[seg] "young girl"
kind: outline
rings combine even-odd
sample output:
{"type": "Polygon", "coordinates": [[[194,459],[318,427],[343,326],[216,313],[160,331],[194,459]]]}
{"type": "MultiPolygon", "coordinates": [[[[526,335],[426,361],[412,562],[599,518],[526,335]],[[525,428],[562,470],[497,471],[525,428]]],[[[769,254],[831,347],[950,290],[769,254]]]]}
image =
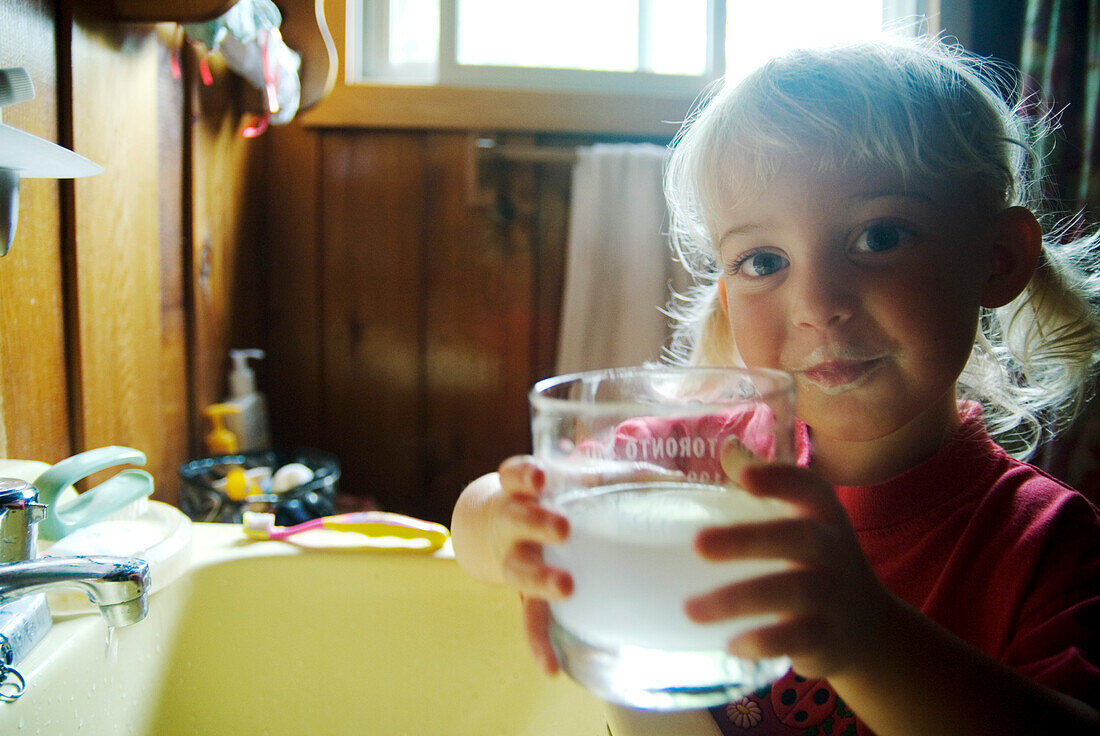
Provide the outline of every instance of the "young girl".
{"type": "MultiPolygon", "coordinates": [[[[787,571],[721,588],[684,602],[689,617],[701,622],[759,613],[775,613],[779,622],[729,641],[729,652],[750,658],[788,654],[793,671],[769,688],[708,712],[671,716],[621,711],[616,716],[626,729],[665,725],[683,732],[781,734],[1099,733],[1100,720],[1100,515],[1081,495],[1003,450],[990,435],[1022,457],[1044,439],[1040,430],[1072,417],[1085,399],[1100,341],[1096,283],[1084,269],[1094,257],[1094,241],[1043,241],[1028,121],[1006,106],[980,63],[947,44],[926,40],[867,43],[793,53],[771,61],[734,88],[724,89],[703,105],[676,140],[667,178],[673,241],[680,258],[699,276],[698,288],[680,305],[676,355],[690,363],[773,367],[796,376],[798,416],[808,429],[812,450],[808,467],[722,464],[755,494],[785,499],[801,509],[796,519],[703,530],[695,541],[703,558],[780,557],[793,563],[787,571]]],[[[544,474],[532,458],[512,458],[463,490],[452,521],[454,552],[464,569],[483,580],[511,585],[523,593],[525,625],[536,656],[550,674],[559,668],[547,636],[547,601],[571,594],[571,577],[542,563],[541,548],[567,538],[568,522],[537,503],[544,474]]]]}

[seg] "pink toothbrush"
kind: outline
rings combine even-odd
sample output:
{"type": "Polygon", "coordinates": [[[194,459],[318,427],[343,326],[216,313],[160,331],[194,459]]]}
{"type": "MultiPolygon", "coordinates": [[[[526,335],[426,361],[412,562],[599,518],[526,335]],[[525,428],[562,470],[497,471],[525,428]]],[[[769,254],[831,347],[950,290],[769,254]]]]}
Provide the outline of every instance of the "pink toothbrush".
{"type": "Polygon", "coordinates": [[[449,536],[449,531],[442,525],[391,512],[370,511],[347,513],[314,519],[288,527],[277,527],[274,514],[266,513],[245,512],[243,518],[243,532],[252,539],[281,541],[305,531],[324,528],[337,531],[358,533],[372,538],[391,537],[407,540],[422,540],[428,543],[427,547],[415,547],[420,550],[430,552],[440,549],[449,536]]]}

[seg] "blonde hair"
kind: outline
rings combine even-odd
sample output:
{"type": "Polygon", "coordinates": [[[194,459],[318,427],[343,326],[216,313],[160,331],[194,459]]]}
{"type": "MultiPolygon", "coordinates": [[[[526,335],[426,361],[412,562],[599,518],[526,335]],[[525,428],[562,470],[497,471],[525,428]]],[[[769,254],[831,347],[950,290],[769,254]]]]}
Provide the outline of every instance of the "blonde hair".
{"type": "MultiPolygon", "coordinates": [[[[717,296],[718,274],[714,215],[720,203],[765,183],[783,162],[793,156],[814,161],[820,172],[865,165],[889,169],[907,182],[964,182],[975,195],[975,206],[991,213],[1016,204],[1041,213],[1040,167],[1035,144],[1051,130],[1049,117],[1024,115],[1024,105],[1009,106],[1002,97],[1014,91],[1008,71],[937,39],[883,40],[796,51],[770,61],[733,88],[714,86],[694,111],[674,141],[665,181],[673,249],[696,283],[688,293],[674,296],[670,309],[676,331],[667,357],[673,362],[709,365],[739,362],[734,341],[717,296]],[[742,189],[732,189],[734,165],[742,189]]],[[[1065,227],[1054,227],[1045,235],[1038,267],[1024,291],[1010,305],[983,310],[972,354],[958,381],[960,399],[980,400],[989,432],[1016,455],[1026,458],[1055,428],[1069,422],[1087,402],[1100,350],[1100,283],[1093,272],[1100,236],[1068,240],[1065,227]]]]}

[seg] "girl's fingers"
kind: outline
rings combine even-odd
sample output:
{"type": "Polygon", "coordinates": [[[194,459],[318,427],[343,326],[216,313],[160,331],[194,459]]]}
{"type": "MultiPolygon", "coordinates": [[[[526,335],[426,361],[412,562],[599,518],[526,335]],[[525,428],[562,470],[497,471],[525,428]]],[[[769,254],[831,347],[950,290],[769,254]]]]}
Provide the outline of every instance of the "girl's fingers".
{"type": "Polygon", "coordinates": [[[546,544],[553,544],[563,542],[569,534],[569,522],[562,516],[540,506],[537,498],[520,493],[502,498],[498,521],[498,525],[504,537],[515,540],[524,539],[546,544]]]}
{"type": "Polygon", "coordinates": [[[806,468],[788,464],[772,463],[747,465],[740,472],[740,486],[753,495],[779,500],[790,504],[807,516],[815,516],[840,526],[848,526],[847,516],[836,495],[836,491],[826,479],[806,468]]]}
{"type": "Polygon", "coordinates": [[[779,499],[801,506],[814,503],[825,497],[835,499],[835,493],[831,485],[823,478],[807,468],[785,463],[752,463],[744,466],[740,472],[740,483],[744,489],[754,494],[779,499]]]}
{"type": "Polygon", "coordinates": [[[541,545],[559,543],[567,538],[569,526],[565,518],[542,507],[538,502],[546,481],[545,473],[530,456],[517,456],[505,460],[498,469],[503,497],[497,518],[497,527],[511,543],[503,559],[502,572],[504,582],[520,591],[523,604],[523,626],[528,644],[539,667],[548,675],[555,675],[561,669],[549,639],[549,605],[546,599],[555,600],[571,595],[573,584],[570,574],[545,565],[541,545]]]}
{"type": "Polygon", "coordinates": [[[735,482],[740,482],[740,476],[743,470],[751,464],[760,462],[756,455],[736,437],[730,436],[724,441],[721,453],[720,460],[723,469],[729,478],[735,482]]]}
{"type": "Polygon", "coordinates": [[[695,540],[695,548],[700,556],[710,561],[721,561],[735,559],[784,559],[799,563],[811,564],[827,558],[833,546],[835,534],[817,519],[810,517],[795,517],[709,528],[700,531],[695,540]]]}
{"type": "Polygon", "coordinates": [[[524,630],[532,653],[540,667],[548,675],[554,675],[559,671],[560,667],[549,638],[549,606],[546,600],[522,596],[524,630]]]}
{"type": "Polygon", "coordinates": [[[689,618],[699,623],[713,622],[732,618],[765,614],[779,614],[785,616],[795,616],[822,609],[818,594],[822,589],[820,578],[822,572],[801,568],[795,568],[734,583],[688,600],[685,604],[685,610],[689,618]]]}
{"type": "Polygon", "coordinates": [[[815,600],[815,591],[820,592],[808,579],[816,574],[810,571],[795,571],[740,583],[688,601],[684,607],[690,619],[702,623],[709,623],[730,618],[767,614],[774,614],[779,620],[744,632],[728,642],[727,651],[732,655],[748,659],[784,656],[791,657],[798,671],[813,676],[821,667],[820,663],[834,658],[835,651],[844,646],[845,638],[835,616],[828,612],[833,608],[828,601],[815,600]]]}
{"type": "Polygon", "coordinates": [[[498,469],[502,491],[508,494],[518,493],[536,496],[540,494],[545,483],[545,473],[531,456],[514,456],[505,460],[498,469]]]}
{"type": "Polygon", "coordinates": [[[527,541],[519,541],[514,544],[504,557],[502,573],[503,581],[523,594],[535,597],[556,600],[566,597],[572,593],[573,584],[571,576],[566,572],[545,565],[540,544],[527,541]]]}
{"type": "Polygon", "coordinates": [[[796,664],[796,669],[808,675],[813,675],[813,665],[798,666],[800,655],[817,652],[821,650],[829,639],[826,620],[811,616],[786,619],[775,624],[748,631],[728,642],[727,651],[734,656],[750,659],[757,659],[767,657],[790,656],[796,664]]]}
{"type": "Polygon", "coordinates": [[[568,523],[565,518],[541,506],[538,498],[545,483],[545,474],[529,456],[516,456],[503,461],[498,472],[502,492],[497,513],[497,533],[500,538],[507,540],[525,539],[550,544],[563,542],[568,533],[568,523]]]}

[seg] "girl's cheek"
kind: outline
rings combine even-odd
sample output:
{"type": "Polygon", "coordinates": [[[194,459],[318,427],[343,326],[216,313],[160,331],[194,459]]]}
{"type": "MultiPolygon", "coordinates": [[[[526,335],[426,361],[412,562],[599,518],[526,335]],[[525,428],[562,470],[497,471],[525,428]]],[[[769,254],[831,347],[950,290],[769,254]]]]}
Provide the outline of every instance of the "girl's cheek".
{"type": "Polygon", "coordinates": [[[773,304],[751,299],[747,300],[729,300],[729,321],[735,343],[742,358],[749,365],[764,367],[772,366],[777,362],[785,332],[782,311],[773,304]]]}

